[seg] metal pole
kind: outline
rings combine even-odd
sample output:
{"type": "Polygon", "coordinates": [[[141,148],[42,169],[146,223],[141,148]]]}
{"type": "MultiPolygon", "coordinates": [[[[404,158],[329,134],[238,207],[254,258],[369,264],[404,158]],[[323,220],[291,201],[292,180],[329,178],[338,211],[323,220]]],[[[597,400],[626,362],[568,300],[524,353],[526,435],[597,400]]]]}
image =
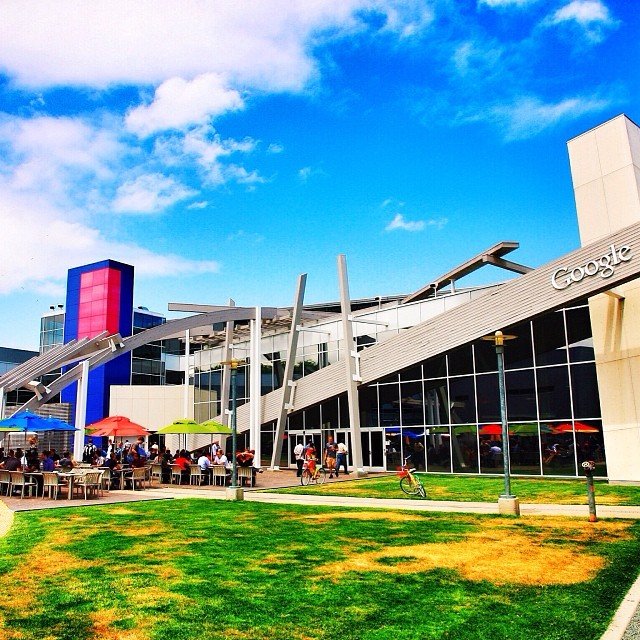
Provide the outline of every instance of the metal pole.
{"type": "Polygon", "coordinates": [[[508,433],[506,403],[506,397],[504,375],[504,347],[501,340],[496,337],[495,347],[497,358],[501,421],[502,433],[503,466],[504,470],[504,495],[501,497],[510,498],[515,497],[511,494],[510,481],[510,462],[508,433]]]}
{"type": "Polygon", "coordinates": [[[231,488],[235,489],[238,487],[237,482],[237,459],[236,457],[237,449],[237,369],[238,363],[233,361],[230,363],[231,371],[231,397],[232,405],[231,409],[232,413],[231,417],[232,439],[232,469],[231,488]]]}
{"type": "Polygon", "coordinates": [[[589,514],[588,522],[597,522],[596,507],[593,473],[596,465],[594,461],[585,461],[581,465],[585,471],[586,479],[589,514]]]}

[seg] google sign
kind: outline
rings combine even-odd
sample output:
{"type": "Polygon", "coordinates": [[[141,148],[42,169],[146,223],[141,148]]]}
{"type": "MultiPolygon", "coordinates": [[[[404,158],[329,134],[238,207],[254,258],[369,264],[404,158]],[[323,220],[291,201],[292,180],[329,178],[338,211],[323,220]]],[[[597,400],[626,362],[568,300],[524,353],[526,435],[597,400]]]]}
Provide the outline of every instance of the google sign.
{"type": "Polygon", "coordinates": [[[571,269],[564,267],[558,269],[552,274],[551,281],[553,287],[558,290],[563,290],[569,287],[572,283],[581,281],[586,277],[590,277],[598,275],[604,279],[611,277],[615,271],[615,267],[622,262],[629,262],[633,256],[631,249],[627,244],[617,249],[614,243],[609,247],[609,251],[599,258],[587,261],[584,265],[571,269]]]}

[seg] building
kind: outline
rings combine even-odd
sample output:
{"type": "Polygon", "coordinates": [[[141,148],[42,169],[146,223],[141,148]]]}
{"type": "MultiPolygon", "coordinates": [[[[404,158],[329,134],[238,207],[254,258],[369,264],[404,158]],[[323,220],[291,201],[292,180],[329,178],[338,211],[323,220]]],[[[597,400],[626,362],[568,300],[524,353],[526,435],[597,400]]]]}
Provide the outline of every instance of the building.
{"type": "MultiPolygon", "coordinates": [[[[132,287],[123,265],[109,261],[80,268],[68,295],[64,346],[59,359],[85,360],[90,371],[100,376],[101,411],[124,415],[153,428],[180,417],[226,421],[230,395],[229,368],[220,364],[233,358],[241,361],[237,374],[238,428],[264,465],[292,466],[292,449],[298,441],[312,438],[320,449],[329,435],[348,444],[351,466],[359,471],[393,469],[410,453],[418,466],[434,472],[497,473],[501,463],[488,453],[492,442],[504,448],[497,425],[500,421],[497,362],[492,345],[481,339],[499,330],[517,337],[505,346],[507,411],[512,472],[526,475],[579,476],[583,459],[596,459],[597,474],[616,482],[640,482],[640,417],[634,389],[640,388],[640,293],[640,129],[623,114],[568,142],[582,247],[534,270],[504,258],[519,245],[501,241],[407,295],[350,300],[345,257],[339,257],[340,301],[304,306],[305,275],[300,276],[291,308],[169,304],[169,310],[190,314],[135,333],[124,326],[122,301],[132,287]],[[165,381],[181,382],[177,370],[184,372],[183,385],[133,385],[131,371],[117,379],[106,368],[136,349],[166,340],[183,345],[171,357],[174,366],[165,368],[165,381]],[[464,276],[488,264],[517,273],[516,277],[484,287],[461,287],[464,276]],[[95,271],[104,274],[105,282],[95,280],[95,271]]],[[[82,365],[75,363],[27,406],[35,406],[78,380],[87,385],[82,365]]],[[[162,368],[137,371],[162,381],[162,368]]],[[[210,441],[196,436],[188,443],[192,448],[210,441]]]]}

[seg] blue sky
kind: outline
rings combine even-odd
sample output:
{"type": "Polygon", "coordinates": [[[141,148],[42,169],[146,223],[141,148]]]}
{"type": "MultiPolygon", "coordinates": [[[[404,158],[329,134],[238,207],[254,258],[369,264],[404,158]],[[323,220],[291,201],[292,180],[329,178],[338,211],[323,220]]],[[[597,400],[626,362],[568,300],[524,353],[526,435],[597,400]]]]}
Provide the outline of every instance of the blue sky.
{"type": "MultiPolygon", "coordinates": [[[[298,273],[308,272],[307,302],[337,299],[336,255],[346,253],[353,297],[409,292],[500,239],[522,243],[512,259],[535,267],[579,246],[565,141],[622,112],[640,120],[640,17],[635,3],[621,0],[264,0],[192,2],[149,1],[55,2],[3,0],[0,11],[0,345],[36,349],[40,314],[63,300],[66,272],[69,267],[110,258],[136,266],[135,304],[166,313],[167,301],[221,304],[231,297],[243,305],[289,305],[298,273]]],[[[467,281],[503,277],[498,271],[467,281]]]]}

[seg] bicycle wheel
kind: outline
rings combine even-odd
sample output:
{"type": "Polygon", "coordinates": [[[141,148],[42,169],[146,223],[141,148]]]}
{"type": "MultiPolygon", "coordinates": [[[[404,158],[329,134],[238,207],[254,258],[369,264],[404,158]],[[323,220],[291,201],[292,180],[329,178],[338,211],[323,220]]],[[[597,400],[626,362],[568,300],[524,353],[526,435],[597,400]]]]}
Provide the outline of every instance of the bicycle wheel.
{"type": "Polygon", "coordinates": [[[318,475],[317,475],[315,480],[316,484],[322,484],[325,482],[327,475],[326,469],[322,468],[318,470],[318,475]]]}
{"type": "Polygon", "coordinates": [[[312,478],[312,474],[311,473],[308,469],[304,469],[302,473],[301,480],[301,484],[305,486],[307,486],[310,482],[312,478]]]}
{"type": "Polygon", "coordinates": [[[418,491],[416,485],[411,476],[406,476],[400,479],[400,486],[403,492],[408,495],[417,495],[418,491]]]}
{"type": "Polygon", "coordinates": [[[418,495],[422,498],[426,498],[426,492],[424,487],[421,481],[418,477],[415,477],[416,486],[417,490],[417,495],[418,495]]]}

